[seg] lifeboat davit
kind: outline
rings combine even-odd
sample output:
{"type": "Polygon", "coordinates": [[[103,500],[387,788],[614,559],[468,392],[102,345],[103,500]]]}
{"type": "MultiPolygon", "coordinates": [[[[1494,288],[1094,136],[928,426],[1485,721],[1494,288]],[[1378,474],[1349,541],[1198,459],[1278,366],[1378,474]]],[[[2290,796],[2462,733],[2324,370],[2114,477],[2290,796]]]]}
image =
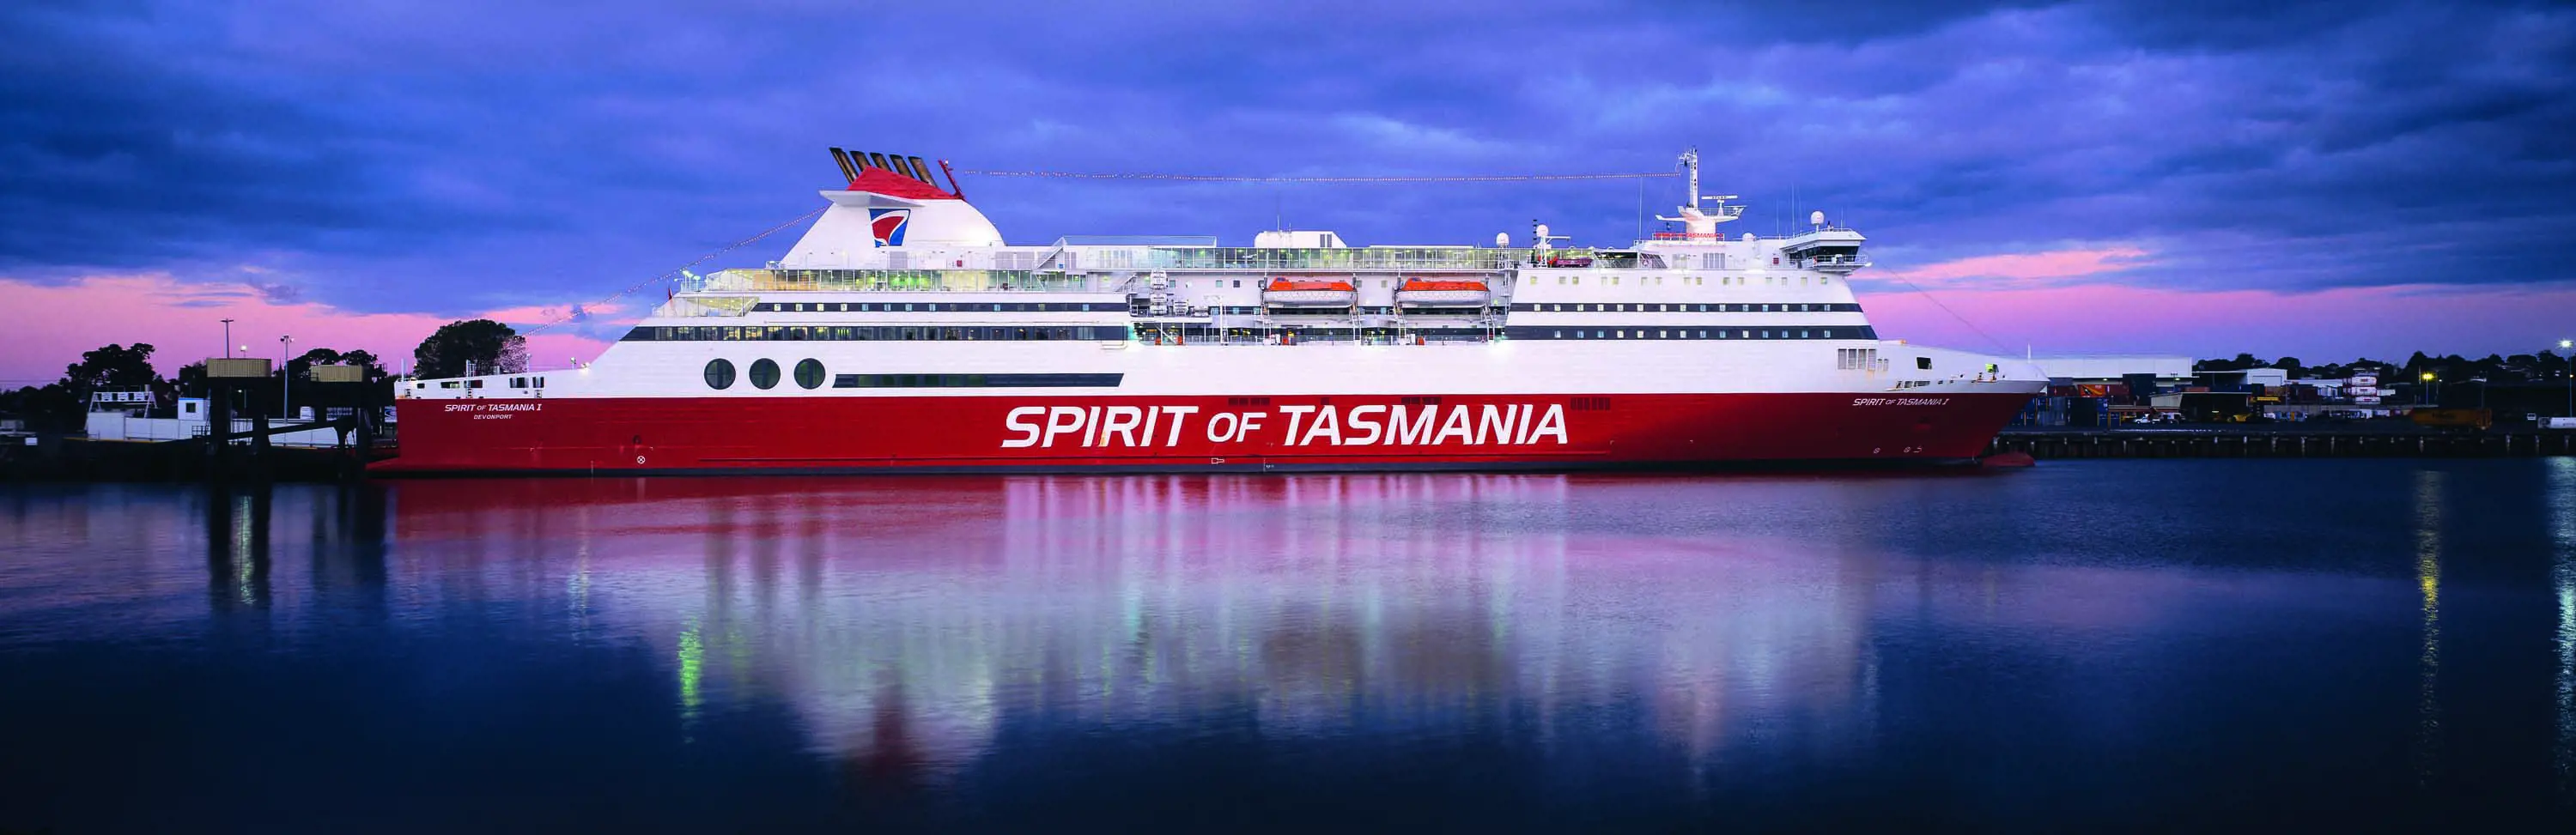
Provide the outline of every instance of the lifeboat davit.
{"type": "Polygon", "coordinates": [[[1460,280],[1407,280],[1396,294],[1397,305],[1407,307],[1483,307],[1492,296],[1489,288],[1484,282],[1460,280]]]}
{"type": "Polygon", "coordinates": [[[1281,279],[1273,281],[1265,287],[1262,295],[1265,305],[1289,307],[1349,307],[1355,305],[1358,291],[1350,281],[1294,281],[1281,279]]]}

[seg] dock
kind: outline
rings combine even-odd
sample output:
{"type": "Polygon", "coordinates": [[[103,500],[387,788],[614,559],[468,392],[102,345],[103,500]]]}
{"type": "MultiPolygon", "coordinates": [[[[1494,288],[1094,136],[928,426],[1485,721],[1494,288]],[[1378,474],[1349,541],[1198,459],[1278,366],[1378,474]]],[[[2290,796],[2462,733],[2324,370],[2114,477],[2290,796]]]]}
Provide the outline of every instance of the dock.
{"type": "Polygon", "coordinates": [[[2126,458],[2496,457],[2536,457],[2576,455],[2576,432],[2557,430],[2447,432],[2405,427],[2303,427],[2295,425],[2246,425],[2242,426],[2172,427],[2108,429],[2007,428],[1990,443],[1988,453],[2021,452],[2038,459],[2126,458]]]}

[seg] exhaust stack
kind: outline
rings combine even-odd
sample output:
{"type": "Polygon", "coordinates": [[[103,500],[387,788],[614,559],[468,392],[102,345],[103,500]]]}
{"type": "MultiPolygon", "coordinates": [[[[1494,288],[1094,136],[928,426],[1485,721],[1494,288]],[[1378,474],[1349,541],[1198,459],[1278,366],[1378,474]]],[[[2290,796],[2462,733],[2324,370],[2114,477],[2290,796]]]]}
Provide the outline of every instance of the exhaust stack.
{"type": "Polygon", "coordinates": [[[852,162],[847,151],[836,146],[829,148],[846,182],[855,182],[858,178],[858,171],[852,162]]]}

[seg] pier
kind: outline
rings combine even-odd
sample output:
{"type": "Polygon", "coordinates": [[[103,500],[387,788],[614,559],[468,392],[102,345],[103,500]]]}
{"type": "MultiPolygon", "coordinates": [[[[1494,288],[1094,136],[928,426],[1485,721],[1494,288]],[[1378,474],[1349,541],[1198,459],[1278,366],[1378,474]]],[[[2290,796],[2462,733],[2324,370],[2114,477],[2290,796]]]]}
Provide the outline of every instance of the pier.
{"type": "Polygon", "coordinates": [[[2254,426],[2123,429],[2006,429],[1991,442],[1987,453],[2021,452],[2038,459],[2100,458],[2212,458],[2417,457],[2527,457],[2576,455],[2576,432],[2537,430],[2468,432],[2441,432],[2400,427],[2322,428],[2254,426]]]}

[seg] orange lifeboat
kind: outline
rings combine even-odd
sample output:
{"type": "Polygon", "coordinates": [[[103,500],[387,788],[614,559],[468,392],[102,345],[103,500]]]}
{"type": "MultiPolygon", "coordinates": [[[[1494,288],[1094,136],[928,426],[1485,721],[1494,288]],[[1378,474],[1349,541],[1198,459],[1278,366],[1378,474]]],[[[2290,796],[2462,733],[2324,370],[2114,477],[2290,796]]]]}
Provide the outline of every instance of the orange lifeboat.
{"type": "Polygon", "coordinates": [[[1356,303],[1357,291],[1350,281],[1301,281],[1274,279],[1263,290],[1264,305],[1288,307],[1350,307],[1356,303]]]}
{"type": "Polygon", "coordinates": [[[1407,307],[1483,307],[1491,297],[1490,289],[1484,282],[1467,280],[1407,280],[1396,293],[1397,305],[1407,307]]]}

